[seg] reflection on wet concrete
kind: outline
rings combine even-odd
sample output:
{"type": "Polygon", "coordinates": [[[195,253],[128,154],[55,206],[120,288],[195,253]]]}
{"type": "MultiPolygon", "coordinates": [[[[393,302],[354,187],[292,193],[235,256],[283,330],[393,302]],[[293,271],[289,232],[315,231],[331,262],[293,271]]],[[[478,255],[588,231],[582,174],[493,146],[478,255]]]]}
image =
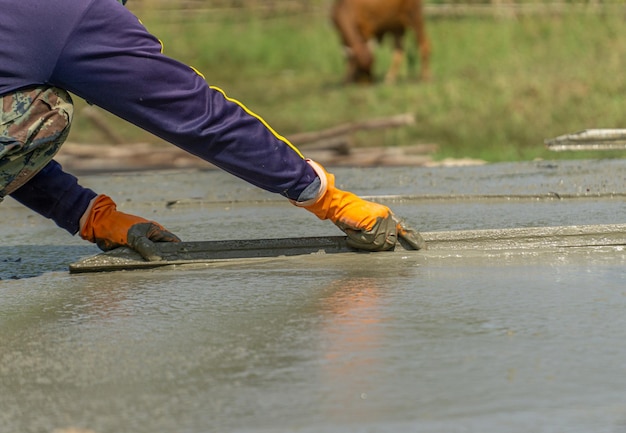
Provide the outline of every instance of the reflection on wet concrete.
{"type": "MultiPolygon", "coordinates": [[[[141,271],[69,275],[66,264],[98,251],[7,201],[1,210],[15,225],[1,228],[3,239],[0,257],[0,432],[45,432],[71,427],[104,432],[484,432],[626,432],[625,315],[626,250],[619,247],[490,252],[477,251],[301,257],[262,259],[246,263],[180,267],[141,271]],[[21,257],[21,262],[1,261],[21,257]]],[[[201,187],[175,189],[188,178],[172,174],[170,197],[141,196],[146,176],[114,178],[111,193],[129,198],[124,210],[148,214],[189,239],[201,240],[338,234],[332,226],[312,220],[300,210],[278,203],[229,202],[229,194],[246,198],[245,186],[214,173],[199,173],[193,181],[221,186],[217,200],[166,208],[164,203],[172,198],[193,199],[201,187]]],[[[422,231],[549,225],[620,223],[625,206],[621,197],[572,200],[397,202],[391,206],[422,231]]],[[[391,172],[388,188],[378,187],[377,194],[407,193],[394,181],[423,175],[442,190],[447,178],[462,179],[464,171],[391,172]]],[[[467,172],[466,187],[498,194],[517,181],[492,167],[491,178],[506,179],[507,185],[497,189],[481,172],[467,172]]],[[[602,175],[593,170],[597,162],[576,165],[582,177],[563,181],[582,184],[586,175],[612,190],[612,175],[620,176],[619,165],[612,161],[602,175]]],[[[563,169],[529,166],[518,176],[524,183],[533,179],[551,189],[552,173],[563,169]]],[[[370,178],[385,177],[377,169],[370,178]]],[[[451,193],[461,190],[452,180],[451,193]]]]}

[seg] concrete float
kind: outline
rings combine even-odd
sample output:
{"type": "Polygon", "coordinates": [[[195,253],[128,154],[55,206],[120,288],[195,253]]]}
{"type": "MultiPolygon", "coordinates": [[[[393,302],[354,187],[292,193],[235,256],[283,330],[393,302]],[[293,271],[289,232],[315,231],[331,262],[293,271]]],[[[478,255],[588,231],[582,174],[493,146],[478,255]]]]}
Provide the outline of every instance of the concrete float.
{"type": "MultiPolygon", "coordinates": [[[[366,252],[358,251],[348,246],[345,236],[323,236],[317,237],[184,242],[156,244],[163,261],[146,261],[137,252],[125,247],[102,253],[76,262],[69,265],[69,273],[81,273],[155,268],[165,266],[210,263],[232,260],[244,260],[312,254],[335,254],[340,253],[369,254],[366,252]]],[[[626,224],[594,225],[517,228],[445,231],[421,233],[427,245],[426,250],[414,251],[401,240],[392,252],[427,254],[431,251],[454,251],[535,250],[544,248],[601,247],[626,245],[626,224]]]]}

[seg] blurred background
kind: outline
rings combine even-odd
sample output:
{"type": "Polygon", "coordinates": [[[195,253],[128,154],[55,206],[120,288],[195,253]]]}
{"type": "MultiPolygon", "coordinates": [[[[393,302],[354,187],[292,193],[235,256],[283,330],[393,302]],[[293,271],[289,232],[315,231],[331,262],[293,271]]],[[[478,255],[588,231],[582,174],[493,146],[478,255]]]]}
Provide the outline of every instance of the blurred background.
{"type": "MultiPolygon", "coordinates": [[[[544,139],[589,128],[626,128],[626,6],[624,2],[588,1],[427,0],[423,3],[426,31],[432,46],[431,63],[432,79],[422,82],[418,77],[420,60],[412,31],[406,35],[407,59],[395,84],[385,84],[382,80],[391,60],[391,40],[384,39],[375,49],[374,73],[378,81],[372,85],[344,84],[345,60],[339,37],[330,20],[331,0],[128,0],[127,6],[164,45],[164,53],[198,69],[211,85],[216,85],[263,117],[276,131],[290,138],[305,151],[319,151],[314,143],[299,142],[303,135],[348,125],[346,143],[320,145],[325,152],[350,153],[354,156],[373,148],[410,149],[433,160],[472,158],[490,162],[567,158],[622,158],[624,151],[584,152],[552,152],[545,149],[544,139]],[[375,119],[396,119],[398,115],[410,120],[391,128],[359,128],[375,119]]],[[[143,131],[77,99],[78,112],[69,140],[73,144],[125,146],[141,143],[156,147],[169,146],[143,131]]]]}

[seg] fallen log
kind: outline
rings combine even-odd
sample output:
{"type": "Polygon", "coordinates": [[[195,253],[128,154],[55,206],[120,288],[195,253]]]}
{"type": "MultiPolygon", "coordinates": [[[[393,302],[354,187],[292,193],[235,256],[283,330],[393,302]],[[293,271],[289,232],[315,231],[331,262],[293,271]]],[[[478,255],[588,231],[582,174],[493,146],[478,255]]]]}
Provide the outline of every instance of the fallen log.
{"type": "MultiPolygon", "coordinates": [[[[433,144],[420,144],[408,146],[359,147],[356,152],[350,134],[359,131],[405,126],[414,123],[413,114],[401,114],[393,116],[343,124],[324,130],[291,135],[289,139],[295,145],[302,148],[306,156],[319,162],[324,165],[361,166],[421,166],[433,162],[429,156],[437,150],[437,146],[433,144]]],[[[66,143],[57,156],[58,161],[69,169],[85,172],[119,171],[176,168],[214,168],[214,166],[174,146],[168,145],[157,145],[149,143],[126,143],[122,145],[88,144],[66,143]]],[[[118,144],[122,139],[111,137],[111,141],[118,144]]],[[[108,130],[104,127],[103,132],[108,130]]]]}
{"type": "Polygon", "coordinates": [[[387,117],[347,123],[323,130],[293,134],[287,137],[293,144],[303,148],[308,148],[313,147],[311,143],[323,142],[333,138],[345,136],[358,131],[363,131],[377,129],[382,129],[409,125],[414,123],[414,116],[409,113],[387,117]]]}
{"type": "Polygon", "coordinates": [[[107,140],[113,144],[122,144],[126,141],[118,134],[107,124],[106,119],[102,115],[100,111],[96,107],[92,106],[86,106],[82,111],[82,113],[86,118],[90,120],[94,127],[95,127],[105,136],[107,140]]]}

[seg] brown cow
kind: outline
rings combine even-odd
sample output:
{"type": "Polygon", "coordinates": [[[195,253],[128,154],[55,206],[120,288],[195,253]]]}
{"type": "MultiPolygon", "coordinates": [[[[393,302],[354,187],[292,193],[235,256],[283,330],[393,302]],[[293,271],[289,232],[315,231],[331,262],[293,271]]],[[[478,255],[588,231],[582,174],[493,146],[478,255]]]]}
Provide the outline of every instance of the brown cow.
{"type": "Polygon", "coordinates": [[[385,77],[385,82],[395,82],[404,56],[403,40],[406,29],[413,29],[415,34],[421,57],[421,65],[420,79],[427,80],[430,76],[429,62],[430,52],[430,44],[425,32],[421,0],[335,0],[331,14],[333,22],[347,51],[347,71],[346,82],[373,82],[372,69],[374,58],[369,42],[374,39],[380,42],[385,34],[392,33],[394,40],[394,50],[391,65],[385,77]]]}

